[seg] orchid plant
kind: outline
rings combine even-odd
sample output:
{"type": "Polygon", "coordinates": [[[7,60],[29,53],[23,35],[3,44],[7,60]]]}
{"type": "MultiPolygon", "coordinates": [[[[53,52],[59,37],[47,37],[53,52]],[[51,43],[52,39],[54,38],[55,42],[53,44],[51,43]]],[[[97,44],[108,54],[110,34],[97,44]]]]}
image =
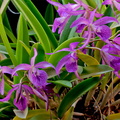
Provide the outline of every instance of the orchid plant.
{"type": "Polygon", "coordinates": [[[27,120],[67,120],[80,119],[84,120],[88,119],[95,120],[113,120],[120,119],[119,106],[120,108],[120,101],[119,97],[120,87],[119,79],[120,79],[120,37],[119,23],[120,19],[119,15],[120,9],[120,0],[50,0],[46,0],[48,6],[45,12],[45,17],[41,15],[41,14],[31,0],[0,0],[0,57],[0,105],[1,109],[0,114],[0,119],[27,120]],[[13,26],[10,25],[9,17],[7,15],[7,9],[14,14],[16,13],[9,8],[9,3],[12,3],[16,9],[19,16],[17,23],[16,33],[13,32],[13,26]],[[50,24],[46,23],[51,19],[50,18],[55,20],[50,24]]]}

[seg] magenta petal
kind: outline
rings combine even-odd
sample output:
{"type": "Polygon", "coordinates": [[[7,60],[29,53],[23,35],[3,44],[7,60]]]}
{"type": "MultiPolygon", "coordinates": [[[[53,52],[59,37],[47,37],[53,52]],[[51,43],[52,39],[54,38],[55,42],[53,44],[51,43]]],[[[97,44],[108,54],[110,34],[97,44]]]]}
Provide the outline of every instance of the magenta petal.
{"type": "Polygon", "coordinates": [[[2,99],[0,99],[0,102],[4,102],[9,100],[13,92],[14,91],[18,89],[18,87],[14,87],[16,88],[12,88],[8,93],[6,97],[2,99]]]}
{"type": "Polygon", "coordinates": [[[45,68],[50,67],[55,68],[52,64],[45,61],[41,62],[40,62],[36,64],[35,63],[35,68],[45,68]]]}
{"type": "Polygon", "coordinates": [[[34,56],[32,57],[30,62],[31,66],[34,66],[35,62],[35,59],[37,55],[37,51],[35,47],[34,50],[34,56]]]}
{"type": "Polygon", "coordinates": [[[77,64],[77,60],[71,57],[70,57],[65,66],[66,66],[66,70],[69,72],[74,72],[78,69],[77,64]]]}
{"type": "Polygon", "coordinates": [[[114,42],[119,45],[120,45],[120,37],[116,37],[113,39],[113,43],[114,42]]]}
{"type": "Polygon", "coordinates": [[[103,17],[95,21],[93,24],[97,26],[98,25],[102,25],[112,22],[118,22],[116,18],[112,17],[106,17],[108,16],[104,17],[103,17]]]}
{"type": "Polygon", "coordinates": [[[105,25],[101,25],[103,26],[97,26],[95,30],[96,35],[98,36],[103,40],[107,40],[111,35],[111,31],[109,27],[105,25]]]}
{"type": "Polygon", "coordinates": [[[17,71],[22,70],[29,70],[31,67],[31,65],[27,64],[21,64],[17,66],[13,69],[12,74],[13,76],[17,71]]]}
{"type": "Polygon", "coordinates": [[[56,71],[58,75],[59,74],[61,69],[67,62],[71,55],[69,54],[65,56],[58,62],[58,63],[56,67],[56,71]]]}
{"type": "Polygon", "coordinates": [[[74,43],[70,43],[69,47],[71,50],[71,52],[74,51],[74,50],[78,45],[80,42],[72,42],[74,43]]]}
{"type": "Polygon", "coordinates": [[[17,102],[16,98],[15,100],[14,98],[14,104],[18,109],[22,111],[26,109],[27,105],[27,100],[22,94],[17,102]]]}
{"type": "Polygon", "coordinates": [[[78,24],[76,31],[77,33],[81,33],[84,28],[86,25],[84,24],[80,24],[79,26],[78,24]]]}
{"type": "Polygon", "coordinates": [[[114,0],[113,2],[116,8],[120,11],[120,2],[119,4],[117,0],[114,0]]]}
{"type": "Polygon", "coordinates": [[[44,101],[46,101],[46,99],[40,92],[33,88],[33,91],[35,95],[44,101]]]}
{"type": "Polygon", "coordinates": [[[66,16],[63,23],[61,24],[58,30],[59,35],[63,30],[68,21],[70,17],[70,15],[68,16],[66,16]]]}
{"type": "Polygon", "coordinates": [[[45,86],[47,83],[46,82],[48,77],[46,72],[42,70],[36,69],[33,71],[34,70],[29,70],[28,72],[28,76],[33,85],[37,87],[45,86]]]}
{"type": "Polygon", "coordinates": [[[101,4],[106,5],[110,4],[111,5],[112,4],[112,0],[106,0],[101,4]]]}
{"type": "Polygon", "coordinates": [[[22,86],[26,92],[31,93],[29,94],[34,94],[33,90],[32,89],[32,88],[27,85],[22,85],[22,86]]]}
{"type": "Polygon", "coordinates": [[[4,78],[2,76],[2,80],[0,82],[0,94],[3,95],[4,93],[4,78]]]}
{"type": "Polygon", "coordinates": [[[88,25],[89,23],[89,22],[86,18],[82,17],[79,18],[73,22],[71,26],[70,25],[71,28],[82,24],[88,25]]]}
{"type": "Polygon", "coordinates": [[[97,8],[93,10],[90,15],[89,20],[89,24],[92,23],[93,23],[93,22],[97,8]]]}
{"type": "Polygon", "coordinates": [[[2,66],[1,69],[2,69],[2,73],[5,73],[12,74],[12,69],[6,66],[2,66]]]}
{"type": "Polygon", "coordinates": [[[66,18],[67,17],[62,17],[58,18],[55,18],[52,29],[52,32],[55,32],[57,28],[61,26],[64,22],[66,18]]]}

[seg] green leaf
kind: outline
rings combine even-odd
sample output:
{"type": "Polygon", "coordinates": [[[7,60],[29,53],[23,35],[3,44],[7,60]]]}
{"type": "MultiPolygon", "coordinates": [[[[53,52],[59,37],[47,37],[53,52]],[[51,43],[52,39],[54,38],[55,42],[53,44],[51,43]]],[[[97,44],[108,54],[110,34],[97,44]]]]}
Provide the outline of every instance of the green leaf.
{"type": "MultiPolygon", "coordinates": [[[[35,6],[31,1],[32,0],[24,0],[25,4],[26,2],[27,7],[29,7],[29,8],[39,22],[42,26],[48,37],[52,47],[55,49],[58,45],[58,43],[54,35],[46,22],[40,13],[35,6]]],[[[56,1],[57,3],[57,0],[53,0],[56,1]]]]}
{"type": "Polygon", "coordinates": [[[1,45],[0,46],[0,53],[4,54],[8,54],[7,50],[6,50],[5,46],[1,45]]]}
{"type": "Polygon", "coordinates": [[[120,113],[115,113],[117,114],[112,114],[108,116],[107,115],[107,120],[120,120],[120,113]]]}
{"type": "Polygon", "coordinates": [[[12,49],[10,45],[9,41],[7,37],[3,23],[2,17],[0,13],[0,35],[4,44],[4,46],[5,46],[7,51],[9,54],[10,58],[12,62],[15,66],[17,65],[17,61],[15,57],[12,49]]]}
{"type": "MultiPolygon", "coordinates": [[[[49,116],[50,119],[50,111],[49,110],[47,111],[44,109],[38,109],[34,110],[30,110],[29,109],[28,114],[26,118],[27,119],[23,119],[16,116],[16,118],[15,116],[13,120],[27,120],[34,119],[35,116],[39,115],[43,116],[41,115],[45,116],[49,116]]],[[[39,118],[40,120],[40,117],[39,118]]]]}
{"type": "MultiPolygon", "coordinates": [[[[40,23],[35,16],[23,1],[19,0],[15,1],[17,0],[12,0],[12,1],[19,10],[24,16],[30,24],[35,32],[37,36],[39,41],[40,41],[41,44],[44,49],[45,52],[48,53],[46,52],[51,52],[51,49],[49,40],[47,35],[45,31],[40,23]]],[[[45,56],[48,58],[48,55],[45,56]]]]}
{"type": "Polygon", "coordinates": [[[72,86],[71,82],[66,80],[60,80],[52,81],[48,80],[49,84],[50,83],[61,85],[65,87],[67,87],[71,88],[72,86]]]}
{"type": "Polygon", "coordinates": [[[1,60],[0,63],[1,66],[7,66],[12,65],[12,63],[11,59],[7,58],[8,59],[1,60]]]}
{"type": "Polygon", "coordinates": [[[17,40],[13,33],[7,28],[5,26],[5,29],[6,33],[13,43],[16,43],[17,40]]]}
{"type": "MultiPolygon", "coordinates": [[[[80,73],[80,77],[83,78],[85,78],[93,76],[102,74],[113,71],[114,69],[110,67],[107,65],[90,65],[92,66],[83,67],[83,71],[84,72],[80,73]]],[[[79,73],[79,70],[78,71],[79,73]]]]}
{"type": "Polygon", "coordinates": [[[19,21],[18,21],[17,36],[17,40],[16,55],[16,59],[17,59],[19,64],[24,63],[30,63],[28,62],[29,60],[29,56],[26,50],[27,49],[23,49],[25,48],[21,45],[20,41],[21,41],[27,46],[29,46],[29,41],[28,30],[26,21],[23,16],[24,15],[20,14],[19,21]]]}
{"type": "MultiPolygon", "coordinates": [[[[64,48],[68,48],[70,43],[75,42],[81,42],[85,39],[84,38],[76,37],[72,38],[71,38],[66,41],[65,41],[60,45],[57,47],[53,53],[64,48]]],[[[62,60],[62,56],[63,57],[69,53],[70,52],[63,51],[61,52],[57,52],[59,53],[52,54],[48,60],[48,62],[53,63],[51,64],[56,65],[58,62],[58,60],[59,62],[61,58],[62,60]]]]}
{"type": "Polygon", "coordinates": [[[53,24],[54,18],[54,13],[53,6],[50,4],[48,4],[48,5],[45,12],[45,19],[48,25],[51,24],[53,24]]]}
{"type": "Polygon", "coordinates": [[[69,109],[64,115],[62,119],[63,120],[73,120],[72,117],[73,119],[73,115],[74,107],[72,105],[69,109]]]}
{"type": "Polygon", "coordinates": [[[97,77],[92,77],[94,78],[90,78],[83,81],[78,84],[69,91],[63,99],[59,107],[58,112],[58,117],[60,118],[64,117],[63,116],[66,112],[77,99],[87,92],[92,88],[99,82],[99,78],[97,77]]]}
{"type": "Polygon", "coordinates": [[[5,12],[10,1],[11,0],[4,0],[2,3],[0,10],[0,13],[2,16],[5,12]]]}
{"type": "Polygon", "coordinates": [[[79,50],[77,55],[79,59],[80,59],[89,66],[92,65],[99,65],[99,62],[93,57],[89,55],[82,53],[80,53],[79,50]]]}
{"type": "Polygon", "coordinates": [[[63,4],[74,3],[73,0],[62,0],[62,2],[63,4]]]}
{"type": "Polygon", "coordinates": [[[93,0],[85,0],[88,4],[90,6],[94,8],[98,7],[97,6],[96,2],[93,0]]]}

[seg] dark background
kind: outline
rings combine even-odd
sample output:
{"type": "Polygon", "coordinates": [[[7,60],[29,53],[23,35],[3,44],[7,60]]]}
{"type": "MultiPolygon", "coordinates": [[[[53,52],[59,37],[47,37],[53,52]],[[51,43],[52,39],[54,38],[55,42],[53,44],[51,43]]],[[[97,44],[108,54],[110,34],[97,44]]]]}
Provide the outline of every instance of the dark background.
{"type": "MultiPolygon", "coordinates": [[[[12,29],[14,33],[15,35],[16,33],[16,29],[19,16],[19,14],[13,14],[8,8],[7,10],[7,14],[11,27],[12,25],[12,29]]],[[[40,13],[44,16],[46,8],[48,4],[46,0],[31,0],[40,12],[40,13]]],[[[17,11],[13,4],[10,2],[9,5],[9,7],[12,11],[17,12],[17,11]]]]}

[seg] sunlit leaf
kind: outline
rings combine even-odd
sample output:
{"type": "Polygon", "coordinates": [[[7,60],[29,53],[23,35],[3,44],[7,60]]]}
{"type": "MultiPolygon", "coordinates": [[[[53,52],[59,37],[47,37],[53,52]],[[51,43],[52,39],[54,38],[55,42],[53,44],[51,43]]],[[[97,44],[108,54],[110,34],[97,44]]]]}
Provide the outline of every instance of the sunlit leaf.
{"type": "Polygon", "coordinates": [[[79,58],[80,59],[89,66],[92,65],[99,65],[99,62],[93,57],[89,55],[83,53],[79,53],[79,52],[78,50],[78,54],[77,54],[79,58]]]}
{"type": "MultiPolygon", "coordinates": [[[[90,65],[92,66],[83,67],[83,71],[80,75],[81,78],[85,78],[93,76],[102,74],[113,71],[113,68],[112,68],[107,65],[90,65]]],[[[78,71],[79,73],[79,70],[78,71]]]]}
{"type": "Polygon", "coordinates": [[[107,120],[120,120],[120,113],[115,113],[117,114],[112,114],[108,116],[107,115],[107,120]]]}
{"type": "Polygon", "coordinates": [[[16,116],[16,118],[15,116],[13,120],[28,120],[33,119],[34,120],[34,117],[38,115],[40,115],[39,118],[40,120],[40,116],[49,116],[50,119],[50,114],[51,114],[49,110],[47,111],[44,109],[37,109],[35,110],[30,110],[29,109],[28,114],[26,118],[27,119],[22,119],[16,116]]]}
{"type": "Polygon", "coordinates": [[[49,80],[48,82],[60,85],[62,85],[62,86],[71,88],[72,86],[71,82],[66,80],[61,80],[51,81],[49,80]]]}

